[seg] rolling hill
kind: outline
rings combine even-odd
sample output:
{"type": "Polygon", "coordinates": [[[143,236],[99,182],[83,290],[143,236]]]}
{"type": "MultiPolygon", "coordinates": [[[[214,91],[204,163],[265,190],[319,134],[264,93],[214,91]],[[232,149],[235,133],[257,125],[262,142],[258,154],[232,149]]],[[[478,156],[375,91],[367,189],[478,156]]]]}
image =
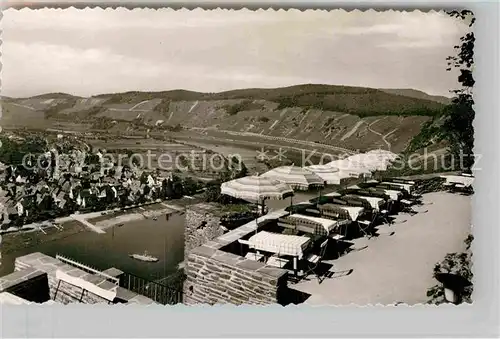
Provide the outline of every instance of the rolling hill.
{"type": "Polygon", "coordinates": [[[380,89],[380,90],[390,94],[392,94],[410,97],[421,99],[429,100],[437,102],[444,104],[450,104],[451,102],[451,98],[443,96],[431,95],[428,94],[422,91],[411,89],[380,89]]]}
{"type": "Polygon", "coordinates": [[[83,98],[63,93],[45,94],[23,99],[7,98],[2,99],[2,126],[14,128],[21,127],[47,128],[57,126],[103,129],[123,133],[134,130],[147,129],[163,131],[171,131],[176,126],[203,132],[218,131],[296,139],[300,140],[317,141],[344,147],[362,149],[379,147],[390,148],[395,151],[402,150],[419,131],[423,123],[440,114],[444,106],[444,98],[431,96],[415,90],[391,90],[356,87],[308,84],[288,87],[266,89],[260,88],[242,89],[216,93],[204,93],[182,90],[155,92],[128,92],[97,95],[89,98],[83,98]]]}

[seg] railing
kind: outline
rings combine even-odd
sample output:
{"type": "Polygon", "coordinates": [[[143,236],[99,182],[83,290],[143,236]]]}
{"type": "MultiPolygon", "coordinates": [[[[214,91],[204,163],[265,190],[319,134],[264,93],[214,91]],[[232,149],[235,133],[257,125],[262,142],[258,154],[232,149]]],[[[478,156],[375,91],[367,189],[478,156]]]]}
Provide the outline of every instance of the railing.
{"type": "Polygon", "coordinates": [[[96,269],[84,264],[80,263],[68,258],[61,255],[57,254],[55,258],[65,263],[78,268],[89,273],[95,274],[100,276],[118,285],[120,281],[118,278],[114,277],[96,269]]]}
{"type": "Polygon", "coordinates": [[[182,303],[182,295],[183,297],[182,289],[169,286],[128,273],[124,273],[120,280],[120,286],[139,294],[147,297],[163,305],[173,305],[178,303],[182,303]]]}

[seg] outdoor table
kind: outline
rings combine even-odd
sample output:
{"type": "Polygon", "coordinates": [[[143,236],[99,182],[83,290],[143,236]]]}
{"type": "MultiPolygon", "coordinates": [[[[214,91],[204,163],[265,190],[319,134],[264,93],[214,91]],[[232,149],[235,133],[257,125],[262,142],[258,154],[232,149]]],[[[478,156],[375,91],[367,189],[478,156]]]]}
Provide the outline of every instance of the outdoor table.
{"type": "Polygon", "coordinates": [[[327,234],[332,230],[339,226],[339,221],[335,220],[328,219],[315,217],[311,217],[306,215],[298,214],[294,214],[289,216],[291,218],[306,220],[319,224],[324,228],[327,233],[327,234]]]}
{"type": "Polygon", "coordinates": [[[391,199],[395,201],[399,200],[399,197],[402,195],[400,191],[394,190],[383,189],[383,190],[391,199]]]}
{"type": "Polygon", "coordinates": [[[352,221],[356,221],[359,216],[364,212],[364,208],[363,207],[351,206],[338,206],[342,209],[348,212],[349,216],[350,216],[352,221]]]}
{"type": "Polygon", "coordinates": [[[412,189],[414,185],[410,184],[399,183],[389,182],[383,182],[382,184],[397,186],[401,187],[402,188],[410,194],[411,194],[412,189]]]}
{"type": "Polygon", "coordinates": [[[445,178],[447,183],[457,184],[461,184],[467,187],[472,185],[473,181],[474,181],[474,177],[466,176],[448,175],[446,176],[441,176],[441,178],[445,178]]]}
{"type": "MultiPolygon", "coordinates": [[[[293,257],[293,267],[295,272],[297,273],[297,259],[302,259],[304,250],[309,246],[310,238],[302,236],[279,234],[265,231],[261,231],[251,237],[248,241],[255,250],[259,251],[259,250],[276,254],[276,256],[289,256],[293,257]]],[[[271,262],[272,264],[275,259],[272,259],[271,262]]]]}
{"type": "Polygon", "coordinates": [[[376,197],[362,196],[358,196],[361,198],[367,200],[370,204],[371,207],[377,211],[379,211],[380,207],[380,206],[384,201],[385,203],[385,199],[376,197]]]}

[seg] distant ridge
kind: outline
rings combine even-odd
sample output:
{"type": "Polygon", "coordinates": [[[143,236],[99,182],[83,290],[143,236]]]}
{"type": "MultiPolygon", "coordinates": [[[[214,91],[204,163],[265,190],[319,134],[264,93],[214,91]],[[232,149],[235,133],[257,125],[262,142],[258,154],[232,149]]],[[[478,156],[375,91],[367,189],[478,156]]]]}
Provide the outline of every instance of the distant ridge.
{"type": "Polygon", "coordinates": [[[318,142],[354,149],[389,148],[394,151],[404,149],[408,143],[422,129],[422,124],[443,113],[445,97],[432,96],[420,91],[404,89],[390,89],[384,90],[372,88],[315,84],[304,84],[279,88],[257,88],[239,89],[217,93],[203,93],[181,89],[157,92],[128,91],[130,92],[101,94],[86,98],[64,93],[48,93],[21,99],[9,98],[2,101],[2,112],[1,123],[3,128],[53,128],[76,131],[89,130],[108,131],[122,135],[149,130],[165,134],[187,131],[213,131],[243,133],[318,142]]]}
{"type": "MultiPolygon", "coordinates": [[[[132,91],[98,94],[90,96],[92,98],[109,98],[119,96],[128,99],[135,97],[152,98],[161,98],[173,100],[217,100],[240,99],[255,99],[268,100],[277,99],[277,97],[292,96],[312,94],[320,95],[350,93],[375,93],[379,91],[385,93],[417,99],[427,100],[443,104],[449,104],[452,100],[444,96],[440,96],[430,95],[422,91],[409,88],[405,89],[376,88],[317,84],[303,84],[291,86],[274,88],[255,88],[237,89],[219,92],[200,92],[182,89],[169,90],[163,91],[132,91]]],[[[60,92],[41,94],[29,97],[15,97],[0,96],[0,98],[5,100],[20,99],[81,99],[85,97],[60,92]]]]}
{"type": "Polygon", "coordinates": [[[47,93],[34,96],[25,99],[80,99],[84,97],[82,97],[70,94],[60,92],[56,92],[54,93],[47,93]]]}
{"type": "Polygon", "coordinates": [[[429,100],[444,104],[450,104],[452,99],[444,96],[440,96],[430,95],[422,91],[413,89],[379,89],[382,91],[392,94],[420,99],[429,100]]]}

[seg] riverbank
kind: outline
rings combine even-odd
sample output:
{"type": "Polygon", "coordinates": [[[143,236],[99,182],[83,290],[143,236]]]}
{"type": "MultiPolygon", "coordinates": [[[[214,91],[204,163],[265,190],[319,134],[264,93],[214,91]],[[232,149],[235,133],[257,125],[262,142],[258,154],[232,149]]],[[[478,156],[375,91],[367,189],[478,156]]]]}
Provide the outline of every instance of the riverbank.
{"type": "Polygon", "coordinates": [[[165,215],[169,215],[174,213],[178,213],[180,212],[167,208],[152,210],[146,210],[136,211],[122,214],[120,213],[114,213],[104,216],[91,219],[88,219],[89,222],[93,224],[97,227],[103,230],[122,224],[129,222],[142,220],[154,218],[165,215]]]}
{"type": "Polygon", "coordinates": [[[13,272],[15,258],[35,252],[40,252],[50,256],[62,255],[100,270],[115,267],[123,271],[148,280],[162,279],[178,270],[178,264],[184,260],[184,238],[185,216],[181,213],[171,213],[168,218],[159,216],[157,220],[143,218],[139,220],[131,220],[118,227],[99,233],[91,231],[78,221],[73,221],[63,224],[59,231],[55,229],[46,234],[35,232],[28,234],[11,234],[4,240],[8,253],[2,252],[2,262],[0,266],[0,276],[13,272]],[[129,256],[135,253],[144,253],[145,251],[160,260],[158,262],[148,263],[135,260],[129,256]]]}
{"type": "MultiPolygon", "coordinates": [[[[46,221],[24,225],[17,229],[5,230],[2,235],[2,240],[0,249],[2,254],[6,254],[31,248],[49,242],[60,240],[73,235],[90,230],[81,222],[75,219],[71,216],[54,219],[54,221],[46,221]]],[[[119,224],[152,218],[167,214],[177,213],[177,211],[166,207],[161,203],[154,203],[141,206],[134,206],[124,210],[119,209],[81,214],[78,216],[103,230],[119,224]]],[[[176,201],[168,201],[174,205],[176,201]]]]}
{"type": "Polygon", "coordinates": [[[20,230],[16,232],[4,234],[2,236],[1,251],[2,255],[37,246],[41,244],[59,240],[87,231],[87,228],[83,224],[76,220],[70,219],[60,224],[56,227],[50,227],[44,228],[44,232],[40,231],[37,229],[28,229],[25,231],[20,230]]]}

